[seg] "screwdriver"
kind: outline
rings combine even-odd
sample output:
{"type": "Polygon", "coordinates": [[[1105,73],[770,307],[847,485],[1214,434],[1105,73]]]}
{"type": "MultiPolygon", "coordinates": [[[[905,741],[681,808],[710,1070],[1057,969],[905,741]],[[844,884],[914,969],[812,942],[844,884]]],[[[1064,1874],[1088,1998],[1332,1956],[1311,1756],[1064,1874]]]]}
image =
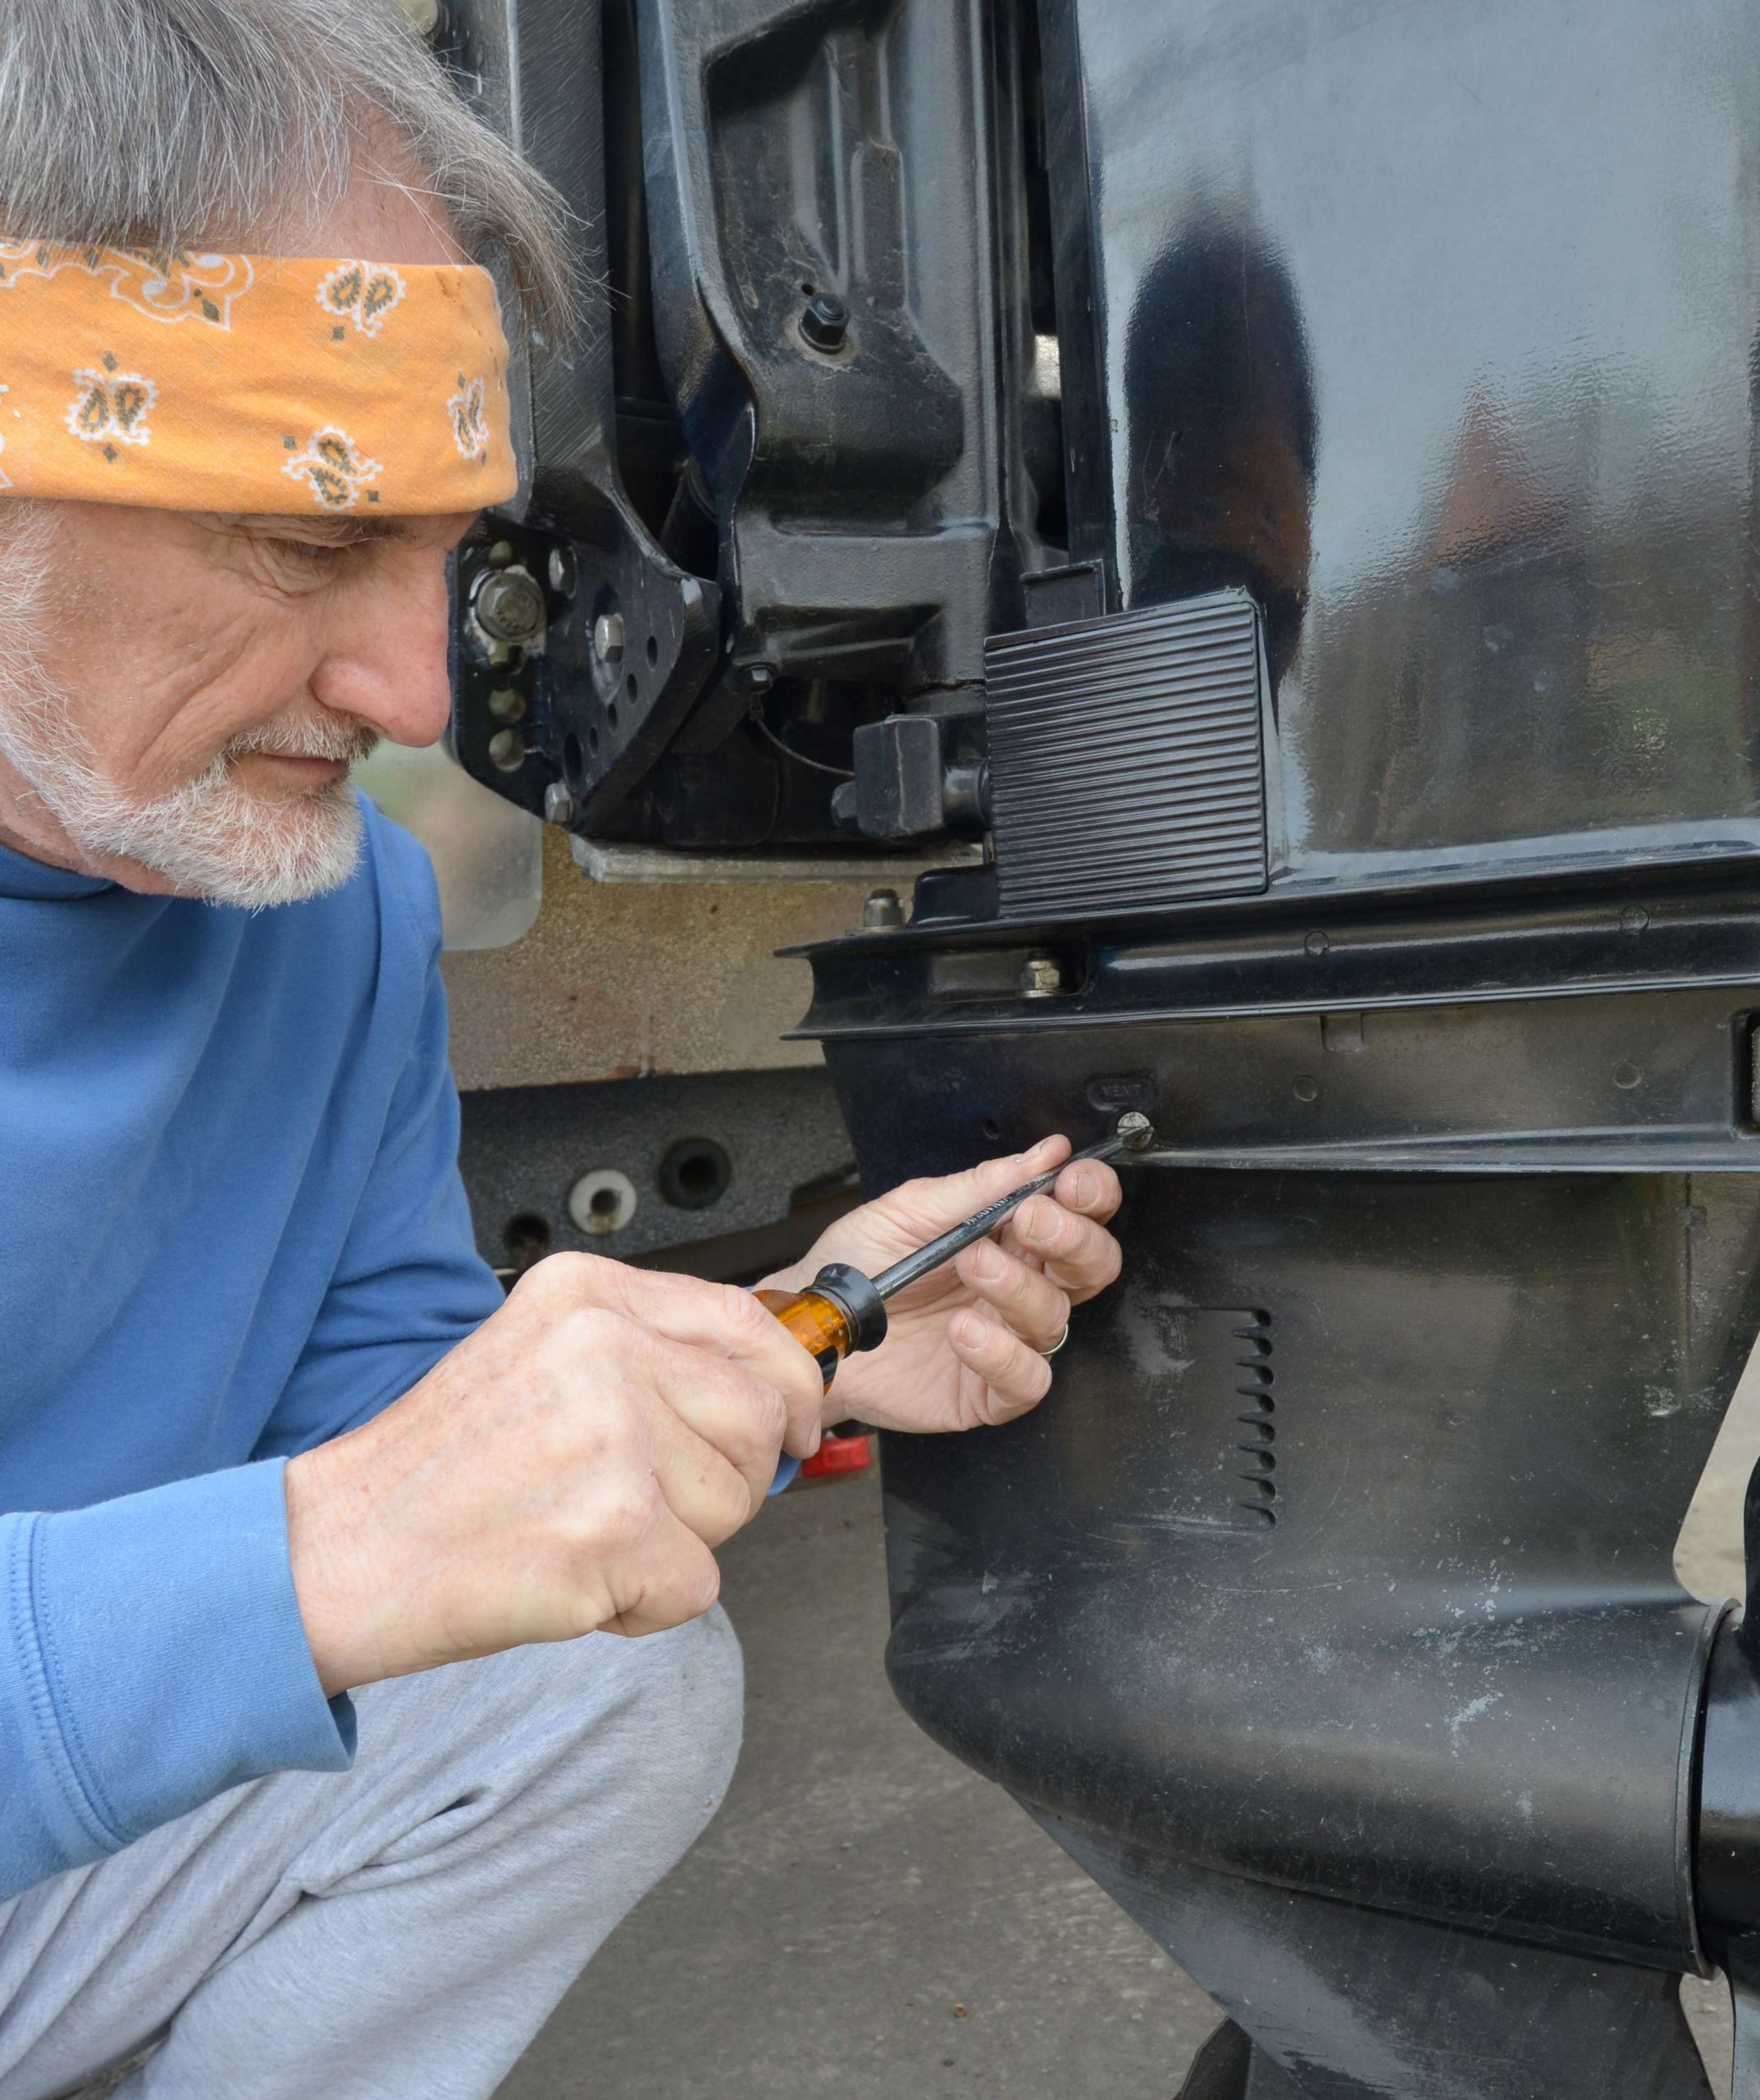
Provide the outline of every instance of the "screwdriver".
{"type": "Polygon", "coordinates": [[[1025,1200],[1051,1188],[1068,1166],[1082,1160],[1100,1160],[1146,1151],[1153,1144],[1156,1132],[1146,1115],[1134,1110],[1121,1115],[1109,1135],[989,1204],[872,1279],[850,1264],[831,1263],[821,1268],[809,1287],[799,1291],[759,1290],[756,1296],[816,1359],[828,1387],[846,1354],[873,1349],[884,1340],[887,1328],[887,1301],[987,1235],[1025,1200]]]}

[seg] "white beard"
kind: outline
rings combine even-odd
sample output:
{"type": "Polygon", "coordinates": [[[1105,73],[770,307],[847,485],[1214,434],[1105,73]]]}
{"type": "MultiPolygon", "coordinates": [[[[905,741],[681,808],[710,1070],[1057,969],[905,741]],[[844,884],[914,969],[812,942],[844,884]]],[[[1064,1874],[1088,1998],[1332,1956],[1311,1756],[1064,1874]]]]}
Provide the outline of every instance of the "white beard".
{"type": "Polygon", "coordinates": [[[0,613],[0,752],[50,811],[77,848],[88,856],[121,857],[139,863],[181,892],[253,911],[317,897],[344,884],[359,861],[363,827],[353,788],[347,778],[288,797],[256,796],[239,780],[234,761],[252,752],[357,761],[378,741],[362,724],[333,714],[284,719],[232,738],[202,774],[163,796],[134,797],[100,775],[71,724],[66,703],[43,670],[31,627],[48,573],[49,522],[20,519],[7,538],[5,604],[0,613]]]}

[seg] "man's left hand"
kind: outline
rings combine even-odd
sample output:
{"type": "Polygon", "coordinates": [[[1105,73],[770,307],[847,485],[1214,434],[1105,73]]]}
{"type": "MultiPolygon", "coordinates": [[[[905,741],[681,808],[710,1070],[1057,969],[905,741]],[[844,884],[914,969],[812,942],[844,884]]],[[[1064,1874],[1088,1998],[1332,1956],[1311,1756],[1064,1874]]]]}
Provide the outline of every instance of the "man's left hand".
{"type": "MultiPolygon", "coordinates": [[[[977,1244],[889,1303],[889,1333],[878,1351],[846,1358],[825,1399],[827,1424],[853,1418],[878,1427],[916,1431],[948,1431],[999,1423],[1033,1408],[1051,1388],[1048,1355],[1066,1332],[1070,1309],[1109,1285],[1120,1271],[1120,1248],[1106,1226],[1122,1198],[1117,1174],[1102,1162],[1071,1163],[1050,1190],[1023,1203],[994,1236],[977,1244]]],[[[1049,1137],[1024,1154],[987,1162],[964,1174],[910,1181],[849,1213],[828,1230],[799,1266],[765,1280],[765,1288],[802,1289],[824,1262],[849,1262],[872,1276],[1022,1183],[1053,1169],[1071,1150],[1067,1138],[1049,1137]]]]}

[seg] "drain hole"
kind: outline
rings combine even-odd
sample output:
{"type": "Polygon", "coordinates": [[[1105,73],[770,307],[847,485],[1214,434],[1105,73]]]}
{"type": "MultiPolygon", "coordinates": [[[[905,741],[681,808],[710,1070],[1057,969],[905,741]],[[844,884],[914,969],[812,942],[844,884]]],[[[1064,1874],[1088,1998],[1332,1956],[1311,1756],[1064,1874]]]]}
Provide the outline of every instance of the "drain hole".
{"type": "Polygon", "coordinates": [[[712,1140],[698,1139],[678,1141],[667,1153],[661,1163],[658,1177],[664,1199],[675,1207],[693,1211],[710,1207],[725,1194],[732,1178],[731,1162],[724,1149],[712,1140]]]}

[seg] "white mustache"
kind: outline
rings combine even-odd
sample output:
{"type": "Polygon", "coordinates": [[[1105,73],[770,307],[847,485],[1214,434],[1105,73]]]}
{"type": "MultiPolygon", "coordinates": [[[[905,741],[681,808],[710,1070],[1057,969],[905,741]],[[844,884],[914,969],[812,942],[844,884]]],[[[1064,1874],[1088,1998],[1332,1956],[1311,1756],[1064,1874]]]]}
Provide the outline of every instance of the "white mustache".
{"type": "Polygon", "coordinates": [[[367,757],[377,746],[378,735],[362,724],[344,718],[319,718],[271,723],[230,739],[221,755],[224,760],[256,754],[320,759],[352,764],[367,757]]]}

